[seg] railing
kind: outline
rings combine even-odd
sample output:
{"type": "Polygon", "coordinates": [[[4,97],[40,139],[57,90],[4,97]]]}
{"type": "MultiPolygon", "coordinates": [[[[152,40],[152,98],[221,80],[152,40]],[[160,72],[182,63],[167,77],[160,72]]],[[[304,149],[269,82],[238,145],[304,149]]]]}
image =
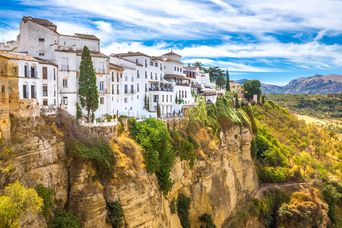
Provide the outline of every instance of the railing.
{"type": "Polygon", "coordinates": [[[69,71],[69,65],[61,65],[61,66],[60,70],[63,71],[69,71]]]}
{"type": "Polygon", "coordinates": [[[107,89],[103,89],[105,90],[98,90],[98,93],[101,95],[107,94],[107,89]]]}
{"type": "Polygon", "coordinates": [[[131,90],[127,91],[124,91],[124,94],[135,94],[136,92],[136,90],[131,90]]]}
{"type": "Polygon", "coordinates": [[[96,73],[99,74],[105,74],[106,72],[106,70],[104,69],[96,69],[96,73]]]}
{"type": "Polygon", "coordinates": [[[169,92],[173,92],[173,89],[158,88],[149,88],[149,91],[156,91],[169,92]]]}

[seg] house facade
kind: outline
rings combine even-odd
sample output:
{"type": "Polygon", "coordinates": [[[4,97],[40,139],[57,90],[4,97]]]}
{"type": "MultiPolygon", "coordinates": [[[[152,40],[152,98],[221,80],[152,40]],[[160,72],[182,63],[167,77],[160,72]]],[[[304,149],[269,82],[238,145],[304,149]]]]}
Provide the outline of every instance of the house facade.
{"type": "MultiPolygon", "coordinates": [[[[30,17],[23,17],[20,26],[20,33],[15,48],[10,47],[17,52],[6,51],[2,56],[8,63],[17,65],[16,82],[19,100],[28,100],[33,101],[39,109],[39,113],[48,114],[53,113],[58,107],[63,109],[75,117],[79,100],[78,89],[79,69],[83,47],[87,46],[90,52],[96,76],[99,99],[99,104],[95,114],[96,118],[108,115],[127,116],[139,118],[160,117],[167,117],[181,114],[184,108],[195,105],[195,99],[197,95],[203,95],[213,102],[217,93],[207,74],[197,67],[185,67],[181,60],[181,56],[172,51],[160,56],[152,56],[139,52],[116,53],[108,56],[100,52],[100,40],[94,35],[76,33],[72,35],[66,35],[58,33],[57,26],[48,20],[30,17]]],[[[4,76],[1,84],[5,84],[4,76]]],[[[9,96],[4,93],[4,98],[9,96]]]]}

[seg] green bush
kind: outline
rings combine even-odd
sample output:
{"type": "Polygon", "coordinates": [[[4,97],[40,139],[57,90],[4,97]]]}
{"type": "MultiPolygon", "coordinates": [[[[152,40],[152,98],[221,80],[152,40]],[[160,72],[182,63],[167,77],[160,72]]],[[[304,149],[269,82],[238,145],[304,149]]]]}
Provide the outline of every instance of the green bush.
{"type": "Polygon", "coordinates": [[[191,137],[187,137],[180,132],[176,130],[170,130],[171,139],[173,147],[175,154],[181,158],[181,160],[187,160],[190,162],[190,166],[193,166],[194,162],[195,161],[197,157],[195,152],[195,148],[198,146],[191,137]]]}
{"type": "Polygon", "coordinates": [[[114,165],[115,160],[113,151],[107,142],[103,139],[93,137],[95,138],[88,138],[87,142],[82,142],[76,138],[72,139],[68,142],[68,151],[77,159],[85,161],[90,161],[96,169],[97,176],[102,180],[108,178],[112,172],[114,165]]]}
{"type": "Polygon", "coordinates": [[[183,228],[190,228],[189,213],[190,202],[190,198],[185,196],[184,194],[179,194],[177,202],[177,210],[180,221],[183,228]]]}
{"type": "Polygon", "coordinates": [[[150,173],[155,173],[158,179],[159,186],[165,195],[172,187],[172,182],[170,178],[170,172],[173,165],[175,155],[172,149],[171,138],[167,128],[163,122],[154,118],[150,118],[144,121],[138,122],[134,119],[130,120],[129,126],[131,134],[135,141],[139,143],[143,147],[144,153],[144,158],[146,166],[146,170],[150,173]]]}
{"type": "Polygon", "coordinates": [[[342,185],[336,182],[326,182],[328,183],[324,183],[323,189],[322,191],[324,199],[327,203],[328,203],[329,207],[328,215],[332,223],[332,224],[336,224],[337,220],[336,213],[336,205],[342,201],[342,185]]]}
{"type": "Polygon", "coordinates": [[[58,211],[55,213],[55,217],[52,221],[49,226],[49,228],[79,228],[80,226],[80,222],[78,218],[71,213],[63,211],[58,211]]]}
{"type": "Polygon", "coordinates": [[[280,183],[288,181],[290,177],[287,168],[279,167],[268,167],[262,166],[258,168],[259,172],[259,177],[262,182],[267,183],[280,183]]]}
{"type": "Polygon", "coordinates": [[[277,212],[281,205],[290,201],[290,195],[284,191],[282,190],[272,190],[270,191],[265,193],[264,197],[260,200],[255,199],[253,202],[255,205],[256,211],[262,221],[264,221],[266,227],[276,227],[276,220],[277,212]]]}
{"type": "Polygon", "coordinates": [[[172,199],[169,205],[171,213],[174,214],[177,212],[176,202],[174,198],[173,201],[172,199]]]}
{"type": "Polygon", "coordinates": [[[52,189],[42,186],[44,185],[38,184],[35,189],[39,196],[39,197],[43,199],[43,203],[42,212],[47,222],[48,221],[49,221],[54,205],[55,201],[54,200],[54,192],[52,189]]]}
{"type": "Polygon", "coordinates": [[[206,213],[202,214],[199,218],[199,221],[202,223],[200,227],[203,228],[216,228],[216,226],[213,222],[211,215],[210,215],[206,213]]]}
{"type": "Polygon", "coordinates": [[[106,221],[111,224],[113,228],[120,228],[124,226],[123,221],[124,223],[124,216],[123,211],[121,207],[121,205],[119,201],[115,201],[113,202],[107,203],[107,214],[106,221]]]}

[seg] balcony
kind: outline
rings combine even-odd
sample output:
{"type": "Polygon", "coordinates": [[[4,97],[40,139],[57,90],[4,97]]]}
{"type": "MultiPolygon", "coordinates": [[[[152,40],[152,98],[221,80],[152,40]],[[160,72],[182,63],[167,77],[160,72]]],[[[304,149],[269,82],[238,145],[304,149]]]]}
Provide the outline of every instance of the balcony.
{"type": "Polygon", "coordinates": [[[108,94],[107,91],[107,89],[103,89],[105,90],[98,90],[98,94],[100,95],[103,95],[108,94]]]}
{"type": "Polygon", "coordinates": [[[70,65],[61,65],[60,70],[61,71],[70,71],[69,66],[70,65]]]}
{"type": "Polygon", "coordinates": [[[130,90],[128,91],[124,91],[124,94],[127,95],[135,94],[136,92],[136,90],[130,90]]]}
{"type": "Polygon", "coordinates": [[[150,90],[148,91],[156,91],[169,92],[173,92],[173,88],[165,88],[153,87],[148,89],[150,90]]]}

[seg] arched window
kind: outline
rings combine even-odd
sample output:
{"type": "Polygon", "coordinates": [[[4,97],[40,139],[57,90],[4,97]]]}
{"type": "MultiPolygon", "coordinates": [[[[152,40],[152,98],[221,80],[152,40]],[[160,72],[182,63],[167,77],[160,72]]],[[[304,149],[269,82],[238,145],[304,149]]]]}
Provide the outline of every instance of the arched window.
{"type": "Polygon", "coordinates": [[[24,75],[25,77],[29,77],[29,65],[27,64],[25,64],[24,69],[24,75]]]}
{"type": "Polygon", "coordinates": [[[37,78],[37,72],[36,67],[33,63],[33,65],[31,65],[31,76],[30,74],[31,78],[37,78]]]}
{"type": "Polygon", "coordinates": [[[23,86],[22,90],[23,89],[22,93],[23,91],[23,99],[28,99],[29,97],[29,91],[28,84],[26,83],[24,83],[23,86]]]}
{"type": "Polygon", "coordinates": [[[31,99],[33,99],[37,98],[36,86],[34,82],[31,86],[31,99]]]}

